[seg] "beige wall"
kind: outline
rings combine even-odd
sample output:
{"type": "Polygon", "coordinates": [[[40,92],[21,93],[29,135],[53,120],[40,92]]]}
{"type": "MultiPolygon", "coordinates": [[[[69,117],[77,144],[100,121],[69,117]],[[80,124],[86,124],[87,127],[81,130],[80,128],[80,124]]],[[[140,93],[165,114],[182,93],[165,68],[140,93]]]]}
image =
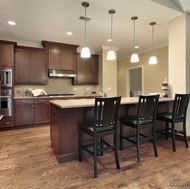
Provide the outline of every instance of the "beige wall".
{"type": "Polygon", "coordinates": [[[143,72],[144,82],[144,91],[142,91],[144,94],[156,92],[161,92],[161,85],[164,80],[164,78],[168,78],[168,47],[161,47],[163,48],[155,49],[154,52],[150,51],[145,53],[139,54],[139,59],[141,60],[137,63],[130,63],[130,58],[128,58],[118,61],[118,68],[117,66],[118,72],[117,80],[118,92],[117,90],[118,95],[125,96],[129,93],[129,89],[127,87],[127,80],[128,76],[127,73],[127,69],[134,67],[141,66],[143,66],[144,74],[143,72]],[[154,53],[158,60],[158,64],[154,65],[148,65],[149,57],[154,53]]]}
{"type": "Polygon", "coordinates": [[[108,50],[103,48],[101,51],[101,52],[98,53],[100,57],[99,68],[99,90],[102,92],[106,92],[108,96],[116,96],[117,94],[117,60],[114,60],[110,61],[106,59],[108,50]]]}

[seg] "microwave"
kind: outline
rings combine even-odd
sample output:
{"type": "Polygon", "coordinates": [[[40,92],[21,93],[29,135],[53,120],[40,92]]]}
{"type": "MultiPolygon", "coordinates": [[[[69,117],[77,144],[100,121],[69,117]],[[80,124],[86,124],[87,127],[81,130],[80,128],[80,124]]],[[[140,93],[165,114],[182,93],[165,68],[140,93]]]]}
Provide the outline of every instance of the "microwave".
{"type": "Polygon", "coordinates": [[[0,83],[1,87],[12,87],[12,69],[0,69],[0,83]]]}

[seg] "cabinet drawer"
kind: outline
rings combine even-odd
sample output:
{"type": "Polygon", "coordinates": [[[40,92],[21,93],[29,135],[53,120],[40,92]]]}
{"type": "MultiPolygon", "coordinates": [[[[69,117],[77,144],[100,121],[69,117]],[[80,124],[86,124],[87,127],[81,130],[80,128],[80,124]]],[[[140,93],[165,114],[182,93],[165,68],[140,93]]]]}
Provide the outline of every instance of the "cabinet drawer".
{"type": "Polygon", "coordinates": [[[49,99],[43,99],[45,98],[41,99],[35,99],[33,100],[34,104],[45,103],[45,104],[49,104],[49,99]]]}
{"type": "Polygon", "coordinates": [[[33,99],[18,99],[20,100],[15,100],[15,105],[20,105],[24,104],[25,105],[29,104],[33,104],[33,99]]]}

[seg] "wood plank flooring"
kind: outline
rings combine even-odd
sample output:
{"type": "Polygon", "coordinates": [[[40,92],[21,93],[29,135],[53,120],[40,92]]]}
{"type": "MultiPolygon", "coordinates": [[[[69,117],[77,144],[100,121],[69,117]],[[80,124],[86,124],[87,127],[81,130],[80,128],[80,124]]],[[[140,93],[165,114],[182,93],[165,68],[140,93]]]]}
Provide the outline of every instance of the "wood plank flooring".
{"type": "Polygon", "coordinates": [[[50,146],[49,126],[44,126],[42,127],[38,127],[12,130],[4,131],[0,131],[0,189],[96,189],[94,188],[103,189],[121,188],[134,189],[172,189],[179,188],[183,189],[190,188],[190,148],[185,148],[183,141],[177,141],[177,153],[172,152],[171,140],[165,141],[164,139],[157,141],[158,153],[159,157],[154,157],[152,144],[146,143],[141,146],[141,163],[137,163],[136,152],[136,148],[132,147],[119,152],[119,154],[121,169],[117,171],[115,164],[113,151],[105,153],[103,157],[98,158],[98,179],[93,179],[93,164],[92,157],[88,157],[80,164],[78,160],[60,164],[58,164],[50,146]]]}

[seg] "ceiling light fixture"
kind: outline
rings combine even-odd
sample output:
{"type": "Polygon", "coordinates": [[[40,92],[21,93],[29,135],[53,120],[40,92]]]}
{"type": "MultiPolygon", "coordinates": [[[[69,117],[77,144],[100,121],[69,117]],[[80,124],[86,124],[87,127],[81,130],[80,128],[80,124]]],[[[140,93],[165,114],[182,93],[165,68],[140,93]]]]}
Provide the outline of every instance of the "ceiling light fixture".
{"type": "Polygon", "coordinates": [[[112,35],[113,21],[113,15],[116,11],[114,9],[110,9],[108,12],[110,15],[111,13],[111,36],[110,40],[111,46],[110,44],[110,49],[107,54],[107,60],[115,60],[116,58],[115,52],[112,50],[112,35]]]}
{"type": "Polygon", "coordinates": [[[17,24],[13,21],[8,21],[8,24],[11,25],[15,25],[17,24]]]}
{"type": "MultiPolygon", "coordinates": [[[[84,18],[85,24],[85,47],[82,48],[81,55],[82,58],[89,58],[91,56],[89,47],[87,47],[86,40],[86,19],[85,20],[84,18]]],[[[86,18],[86,8],[89,7],[89,3],[85,1],[83,3],[82,1],[82,6],[85,7],[85,18],[86,18]]]]}
{"type": "MultiPolygon", "coordinates": [[[[154,25],[156,25],[156,22],[151,22],[150,24],[152,27],[152,52],[153,54],[154,46],[154,25]]],[[[157,64],[157,60],[156,56],[151,56],[149,60],[149,64],[157,64]]]]}
{"type": "Polygon", "coordinates": [[[70,35],[68,36],[72,35],[72,32],[67,32],[67,35],[70,35]]]}
{"type": "Polygon", "coordinates": [[[135,20],[139,19],[138,18],[137,16],[132,16],[134,17],[130,17],[132,18],[130,19],[134,21],[134,44],[133,49],[134,47],[134,52],[131,56],[130,62],[133,63],[139,62],[139,58],[137,53],[135,51],[136,47],[135,49],[136,45],[136,43],[135,39],[136,41],[135,37],[135,20]]]}

